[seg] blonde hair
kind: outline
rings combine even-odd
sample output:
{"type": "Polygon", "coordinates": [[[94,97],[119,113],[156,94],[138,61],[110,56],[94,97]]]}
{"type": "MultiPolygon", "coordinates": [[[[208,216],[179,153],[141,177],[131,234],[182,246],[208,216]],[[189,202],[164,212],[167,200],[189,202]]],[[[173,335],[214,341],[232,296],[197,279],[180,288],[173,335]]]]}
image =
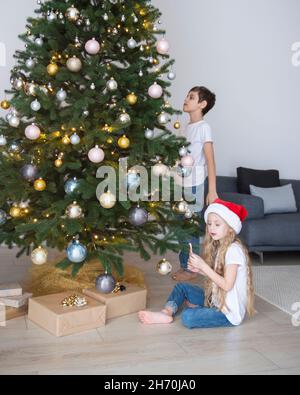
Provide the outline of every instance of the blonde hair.
{"type": "MultiPolygon", "coordinates": [[[[246,257],[247,271],[247,312],[250,317],[255,314],[254,303],[255,296],[254,295],[254,291],[252,269],[252,265],[248,250],[241,240],[237,236],[234,230],[230,226],[228,232],[222,240],[216,241],[212,239],[206,228],[206,232],[203,249],[203,258],[208,265],[217,273],[224,278],[225,264],[225,259],[228,248],[234,243],[238,243],[241,247],[246,257]]],[[[210,279],[206,279],[205,289],[206,303],[207,306],[212,306],[213,283],[210,279]]],[[[225,301],[226,297],[226,292],[219,287],[217,287],[217,298],[220,305],[219,310],[221,311],[226,305],[225,301]]]]}

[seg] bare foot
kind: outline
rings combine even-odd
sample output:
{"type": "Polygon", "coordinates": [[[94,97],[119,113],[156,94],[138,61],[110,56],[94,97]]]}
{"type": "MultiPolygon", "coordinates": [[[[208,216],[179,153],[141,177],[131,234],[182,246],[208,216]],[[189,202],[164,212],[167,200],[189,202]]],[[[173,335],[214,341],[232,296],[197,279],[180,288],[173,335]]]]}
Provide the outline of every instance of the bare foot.
{"type": "Polygon", "coordinates": [[[173,317],[163,312],[140,311],[138,314],[139,320],[144,324],[169,324],[173,321],[173,317]]]}
{"type": "Polygon", "coordinates": [[[189,308],[195,308],[199,307],[199,305],[195,305],[186,300],[186,306],[189,308]]]}
{"type": "Polygon", "coordinates": [[[181,272],[183,273],[174,274],[174,276],[172,278],[176,281],[181,281],[179,282],[185,281],[189,281],[194,279],[198,277],[198,273],[194,273],[186,271],[181,272]]]}

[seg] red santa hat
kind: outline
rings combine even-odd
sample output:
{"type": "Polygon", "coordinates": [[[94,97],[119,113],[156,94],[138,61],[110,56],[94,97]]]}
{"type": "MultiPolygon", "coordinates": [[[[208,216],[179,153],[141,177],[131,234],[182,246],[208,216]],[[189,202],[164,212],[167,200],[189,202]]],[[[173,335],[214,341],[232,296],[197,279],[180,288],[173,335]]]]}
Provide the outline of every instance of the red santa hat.
{"type": "Polygon", "coordinates": [[[245,207],[231,202],[224,201],[220,199],[216,199],[206,210],[204,216],[205,222],[207,223],[209,213],[214,213],[218,215],[232,228],[233,228],[237,235],[239,234],[242,228],[242,222],[248,217],[248,213],[245,207]]]}

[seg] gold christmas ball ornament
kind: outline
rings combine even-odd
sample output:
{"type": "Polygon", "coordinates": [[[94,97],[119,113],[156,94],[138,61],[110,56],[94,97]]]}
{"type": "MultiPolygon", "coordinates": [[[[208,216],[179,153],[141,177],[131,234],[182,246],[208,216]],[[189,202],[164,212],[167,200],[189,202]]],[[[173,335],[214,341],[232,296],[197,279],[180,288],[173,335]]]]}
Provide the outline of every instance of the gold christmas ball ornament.
{"type": "Polygon", "coordinates": [[[170,262],[165,259],[163,259],[157,264],[156,269],[156,270],[159,274],[164,275],[168,275],[172,270],[172,266],[170,262]]]}
{"type": "Polygon", "coordinates": [[[46,182],[41,178],[37,179],[34,183],[34,188],[36,191],[40,191],[40,192],[45,190],[46,188],[46,182]]]}
{"type": "Polygon", "coordinates": [[[50,76],[54,76],[58,73],[59,69],[58,65],[55,63],[50,63],[47,67],[47,72],[50,76]]]}
{"type": "Polygon", "coordinates": [[[109,143],[109,145],[113,144],[114,141],[113,138],[109,137],[106,141],[108,145],[109,143]]]}
{"type": "Polygon", "coordinates": [[[64,162],[60,159],[56,159],[58,160],[55,160],[55,166],[58,168],[62,167],[63,163],[64,162]]]}
{"type": "Polygon", "coordinates": [[[14,218],[18,218],[21,217],[22,213],[20,208],[17,206],[13,206],[10,210],[9,212],[10,216],[14,218]]]}
{"type": "Polygon", "coordinates": [[[71,144],[71,140],[70,140],[69,136],[65,135],[62,139],[62,143],[65,145],[70,145],[71,144]]]}
{"type": "Polygon", "coordinates": [[[9,101],[5,100],[4,99],[1,103],[1,108],[5,110],[9,109],[10,108],[10,104],[9,101]]]}
{"type": "Polygon", "coordinates": [[[123,149],[125,149],[129,148],[130,144],[130,140],[124,135],[120,138],[119,137],[118,143],[119,147],[123,149]]]}
{"type": "Polygon", "coordinates": [[[135,105],[137,103],[138,99],[138,97],[133,93],[129,93],[131,94],[127,95],[126,99],[129,104],[131,105],[135,105]]]}
{"type": "Polygon", "coordinates": [[[180,130],[181,125],[179,121],[176,121],[174,124],[174,128],[178,130],[179,128],[180,130]]]}

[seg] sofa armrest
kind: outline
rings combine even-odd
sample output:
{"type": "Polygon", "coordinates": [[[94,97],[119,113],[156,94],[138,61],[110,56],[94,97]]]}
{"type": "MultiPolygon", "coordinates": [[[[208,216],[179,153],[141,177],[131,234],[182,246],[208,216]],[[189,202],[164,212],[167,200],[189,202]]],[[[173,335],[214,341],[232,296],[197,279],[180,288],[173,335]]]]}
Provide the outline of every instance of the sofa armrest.
{"type": "Polygon", "coordinates": [[[262,199],[258,197],[246,194],[242,194],[230,192],[222,192],[218,194],[220,198],[226,201],[230,201],[230,202],[242,205],[246,208],[248,212],[248,216],[247,219],[260,219],[264,217],[264,204],[262,199]]]}

